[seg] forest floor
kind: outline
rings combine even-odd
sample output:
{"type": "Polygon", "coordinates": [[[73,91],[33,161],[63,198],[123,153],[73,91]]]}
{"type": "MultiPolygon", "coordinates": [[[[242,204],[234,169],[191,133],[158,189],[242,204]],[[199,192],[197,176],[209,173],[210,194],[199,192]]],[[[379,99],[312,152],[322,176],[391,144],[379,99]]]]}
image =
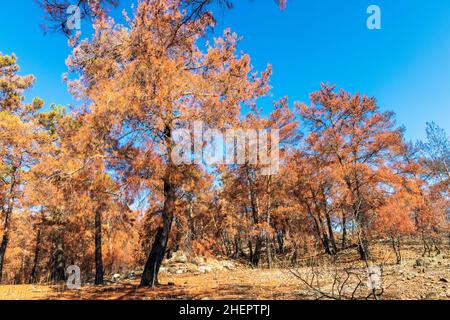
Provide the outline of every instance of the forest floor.
{"type": "MultiPolygon", "coordinates": [[[[329,293],[338,290],[331,287],[333,283],[343,283],[342,279],[347,278],[338,272],[360,267],[342,258],[338,263],[309,267],[301,267],[294,269],[252,269],[243,265],[237,265],[234,270],[214,270],[208,273],[197,274],[191,273],[177,274],[165,273],[160,275],[160,281],[162,285],[154,289],[138,288],[139,277],[125,279],[100,287],[85,285],[79,290],[69,290],[63,285],[8,285],[0,286],[0,300],[111,300],[155,300],[177,299],[186,300],[214,300],[218,299],[241,300],[251,299],[256,300],[295,300],[318,299],[324,292],[329,293]],[[310,279],[314,271],[320,280],[311,288],[293,274],[295,270],[305,280],[310,279]]],[[[431,257],[417,258],[416,251],[405,251],[404,260],[399,266],[393,263],[392,254],[380,249],[378,253],[375,249],[375,254],[378,258],[378,264],[383,265],[383,285],[384,291],[382,299],[404,299],[408,300],[431,299],[441,299],[450,300],[450,253],[446,251],[431,257]]],[[[357,298],[367,297],[370,292],[363,278],[357,291],[357,298]]],[[[349,280],[343,291],[352,292],[359,281],[349,280]]]]}

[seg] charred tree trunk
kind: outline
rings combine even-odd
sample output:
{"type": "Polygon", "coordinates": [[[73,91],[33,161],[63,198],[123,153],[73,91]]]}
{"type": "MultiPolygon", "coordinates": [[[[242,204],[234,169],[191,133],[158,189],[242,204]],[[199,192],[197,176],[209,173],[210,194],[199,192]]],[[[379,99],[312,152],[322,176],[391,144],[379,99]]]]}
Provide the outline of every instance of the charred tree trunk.
{"type": "Polygon", "coordinates": [[[282,230],[279,230],[277,233],[277,240],[279,252],[280,254],[284,254],[285,253],[284,244],[284,234],[282,230]]]}
{"type": "Polygon", "coordinates": [[[392,247],[396,256],[396,262],[398,265],[401,264],[402,260],[401,253],[401,243],[399,238],[392,237],[391,240],[392,247]]]}
{"type": "Polygon", "coordinates": [[[327,212],[325,213],[326,219],[330,243],[330,247],[329,249],[331,252],[332,250],[331,255],[335,255],[337,252],[337,247],[334,235],[334,233],[331,218],[329,212],[327,212]]]}
{"type": "MultiPolygon", "coordinates": [[[[320,204],[324,213],[327,228],[329,241],[328,250],[333,257],[337,252],[337,247],[333,229],[332,220],[329,209],[328,208],[327,199],[324,188],[323,186],[321,189],[321,202],[319,201],[318,205],[320,204]]],[[[318,213],[320,216],[320,211],[318,213]]]]}
{"type": "Polygon", "coordinates": [[[342,222],[342,236],[341,245],[341,249],[345,249],[347,245],[347,220],[346,215],[347,214],[343,213],[342,222]]]}
{"type": "MultiPolygon", "coordinates": [[[[267,191],[268,196],[267,207],[267,218],[266,222],[268,227],[270,227],[271,221],[271,184],[272,178],[270,174],[268,178],[267,191]]],[[[271,243],[270,236],[267,232],[265,235],[266,241],[266,248],[267,260],[268,268],[271,269],[273,261],[272,260],[272,256],[271,243]]]]}
{"type": "Polygon", "coordinates": [[[95,213],[95,266],[96,270],[95,281],[95,285],[104,285],[104,270],[103,266],[102,247],[102,220],[103,206],[100,206],[95,213]]]}
{"type": "Polygon", "coordinates": [[[253,261],[253,248],[251,240],[248,241],[249,253],[249,262],[252,263],[253,261]]]}
{"type": "Polygon", "coordinates": [[[0,247],[0,284],[2,281],[2,279],[4,260],[6,252],[6,250],[9,240],[9,231],[7,230],[5,230],[0,247]]]}
{"type": "Polygon", "coordinates": [[[53,282],[66,281],[65,267],[64,244],[63,238],[63,234],[60,230],[57,235],[54,241],[54,249],[52,253],[51,262],[51,279],[53,282]]]}
{"type": "Polygon", "coordinates": [[[266,236],[266,246],[267,260],[268,268],[270,269],[272,268],[273,260],[271,246],[271,241],[270,237],[266,236]]]}
{"type": "Polygon", "coordinates": [[[29,279],[29,284],[32,284],[37,283],[38,273],[38,268],[40,256],[41,242],[41,237],[42,231],[45,221],[44,213],[42,211],[41,213],[41,220],[38,226],[38,228],[36,238],[34,257],[32,270],[29,279]]]}
{"type": "MultiPolygon", "coordinates": [[[[14,202],[14,198],[13,196],[15,188],[16,182],[13,174],[11,185],[9,191],[10,197],[7,209],[3,212],[5,217],[3,229],[3,234],[2,241],[0,245],[0,285],[2,281],[3,268],[5,259],[6,251],[9,241],[10,227],[11,217],[13,210],[14,202]]],[[[16,171],[14,168],[14,175],[16,171]]]]}
{"type": "Polygon", "coordinates": [[[326,230],[322,219],[320,216],[320,211],[317,216],[318,218],[318,222],[317,226],[319,235],[319,238],[321,238],[323,246],[325,251],[328,255],[333,256],[335,253],[331,245],[329,237],[326,230]]]}
{"type": "Polygon", "coordinates": [[[232,247],[231,242],[228,235],[228,232],[224,231],[223,234],[224,244],[226,252],[225,253],[227,257],[231,257],[232,255],[232,247]]]}
{"type": "Polygon", "coordinates": [[[234,240],[234,252],[233,257],[234,259],[238,259],[240,255],[241,251],[241,243],[240,234],[236,234],[234,240]]]}
{"type": "Polygon", "coordinates": [[[163,180],[164,199],[164,207],[162,213],[162,217],[163,221],[162,225],[158,228],[153,245],[143,272],[140,285],[142,287],[148,286],[149,287],[153,287],[158,284],[158,275],[166,250],[168,241],[174,218],[176,195],[176,188],[174,184],[172,175],[175,170],[174,164],[171,160],[171,155],[172,151],[171,144],[172,132],[170,127],[166,126],[165,130],[166,144],[168,148],[168,162],[169,162],[165,176],[163,180]]]}
{"type": "Polygon", "coordinates": [[[363,238],[358,245],[358,251],[360,255],[360,259],[364,261],[368,261],[370,257],[369,245],[369,241],[363,238]]]}
{"type": "Polygon", "coordinates": [[[294,269],[295,268],[298,266],[298,260],[297,262],[298,256],[298,247],[296,242],[293,243],[294,248],[294,252],[291,258],[291,265],[294,269]]]}
{"type": "Polygon", "coordinates": [[[332,247],[330,243],[330,240],[322,218],[321,213],[317,208],[319,208],[318,204],[316,202],[316,214],[314,214],[314,212],[309,204],[305,203],[305,205],[309,213],[309,214],[313,220],[315,229],[316,230],[317,238],[319,239],[323,246],[325,253],[332,256],[335,254],[332,247]]]}
{"type": "Polygon", "coordinates": [[[163,221],[163,225],[158,230],[147,262],[145,266],[140,285],[142,287],[147,286],[152,287],[158,284],[158,280],[157,278],[162,261],[166,250],[170,232],[172,225],[174,216],[175,196],[175,192],[173,186],[168,181],[164,182],[164,187],[166,198],[162,215],[163,221]]]}
{"type": "Polygon", "coordinates": [[[189,229],[190,231],[189,240],[192,241],[196,240],[196,231],[195,233],[196,228],[195,227],[194,210],[193,200],[191,196],[189,199],[189,206],[188,210],[189,218],[189,229]]]}
{"type": "Polygon", "coordinates": [[[9,241],[10,223],[10,216],[11,214],[9,209],[5,213],[4,232],[0,246],[0,284],[2,281],[2,274],[4,262],[4,260],[6,253],[7,246],[9,241]]]}
{"type": "Polygon", "coordinates": [[[261,251],[263,242],[262,238],[258,236],[256,242],[254,251],[252,259],[252,264],[254,267],[258,267],[260,261],[261,255],[261,251]]]}

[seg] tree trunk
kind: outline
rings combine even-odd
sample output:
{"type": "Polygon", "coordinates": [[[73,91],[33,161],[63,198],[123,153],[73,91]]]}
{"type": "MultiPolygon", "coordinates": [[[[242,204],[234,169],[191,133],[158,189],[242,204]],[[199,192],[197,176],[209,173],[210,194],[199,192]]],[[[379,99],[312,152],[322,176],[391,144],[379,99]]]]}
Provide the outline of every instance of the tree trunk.
{"type": "Polygon", "coordinates": [[[189,218],[189,227],[190,231],[189,240],[190,242],[196,240],[195,223],[194,214],[193,212],[194,208],[193,203],[193,199],[191,198],[189,198],[189,206],[188,210],[189,218]]]}
{"type": "Polygon", "coordinates": [[[158,228],[154,243],[151,250],[148,260],[145,266],[140,285],[142,287],[146,286],[153,287],[158,284],[157,278],[159,271],[167,246],[169,236],[171,228],[173,221],[173,212],[175,200],[175,194],[173,190],[168,190],[169,192],[165,202],[165,206],[163,214],[163,223],[162,227],[158,228]]]}
{"type": "Polygon", "coordinates": [[[251,240],[248,240],[249,256],[249,262],[252,263],[253,261],[253,248],[251,240]]]}
{"type": "Polygon", "coordinates": [[[321,214],[320,208],[314,196],[314,198],[316,215],[314,215],[313,211],[310,205],[306,203],[305,204],[310,216],[312,217],[317,234],[318,239],[319,239],[322,244],[326,254],[333,256],[334,254],[333,248],[332,248],[330,244],[330,240],[324,223],[321,214]]]}
{"type": "MultiPolygon", "coordinates": [[[[143,272],[140,285],[142,287],[148,286],[153,287],[158,284],[158,275],[165,253],[170,233],[174,218],[176,195],[176,189],[173,183],[172,174],[175,169],[173,164],[169,158],[169,164],[167,168],[166,175],[163,182],[164,186],[164,207],[162,213],[163,225],[158,228],[153,245],[143,272]]],[[[170,128],[166,128],[166,136],[169,140],[171,137],[171,133],[170,128]]],[[[169,148],[168,156],[170,157],[171,153],[169,148]]]]}
{"type": "MultiPolygon", "coordinates": [[[[270,228],[271,220],[271,184],[272,178],[270,174],[268,178],[267,189],[268,198],[267,205],[267,227],[270,228]]],[[[266,240],[266,249],[268,268],[271,269],[272,267],[272,256],[271,245],[270,236],[267,231],[265,236],[266,240]]]]}
{"type": "Polygon", "coordinates": [[[4,232],[0,246],[0,284],[2,281],[2,274],[6,252],[7,246],[9,241],[10,225],[10,218],[12,210],[8,208],[5,213],[4,232]]]}
{"type": "Polygon", "coordinates": [[[284,254],[285,253],[284,246],[284,232],[281,230],[280,229],[277,233],[277,240],[280,254],[284,254]]]}
{"type": "Polygon", "coordinates": [[[364,261],[368,261],[370,257],[369,246],[369,241],[363,238],[358,245],[358,251],[360,255],[360,259],[364,261]]]}
{"type": "MultiPolygon", "coordinates": [[[[332,221],[328,207],[327,200],[324,189],[322,187],[321,189],[321,197],[322,195],[321,203],[324,213],[327,227],[329,243],[328,251],[329,250],[331,255],[334,256],[337,252],[337,247],[335,239],[334,234],[332,223],[332,221]]],[[[320,216],[320,211],[318,213],[320,216]]]]}
{"type": "Polygon", "coordinates": [[[347,243],[347,220],[346,215],[347,214],[343,213],[342,222],[342,235],[341,248],[343,251],[346,247],[347,243]]]}
{"type": "Polygon", "coordinates": [[[240,235],[238,234],[236,234],[234,240],[234,252],[233,257],[234,259],[238,259],[240,255],[241,251],[241,244],[240,235]]]}
{"type": "Polygon", "coordinates": [[[45,222],[44,214],[42,211],[41,216],[41,220],[38,227],[36,238],[35,249],[34,256],[33,265],[29,280],[29,284],[32,284],[37,283],[38,273],[38,268],[40,255],[41,243],[41,235],[43,226],[45,222]]]}
{"type": "Polygon", "coordinates": [[[330,243],[331,246],[329,250],[333,252],[330,254],[335,255],[337,252],[337,247],[334,235],[331,218],[329,212],[327,212],[325,213],[328,230],[330,243]]]}
{"type": "Polygon", "coordinates": [[[64,244],[63,237],[63,232],[59,231],[54,241],[55,243],[54,248],[51,259],[51,279],[53,282],[66,281],[65,268],[64,244]]]}
{"type": "Polygon", "coordinates": [[[102,248],[102,215],[103,207],[102,205],[95,211],[95,264],[96,272],[95,281],[95,285],[104,285],[104,271],[103,267],[102,248]]]}
{"type": "Polygon", "coordinates": [[[298,266],[298,260],[297,262],[298,256],[298,247],[296,242],[293,243],[294,251],[294,252],[291,258],[291,265],[294,269],[295,268],[298,266]]]}
{"type": "Polygon", "coordinates": [[[0,285],[2,281],[3,268],[5,259],[6,251],[9,240],[10,228],[11,216],[13,211],[14,201],[14,192],[16,184],[15,175],[16,170],[14,168],[12,178],[11,185],[9,189],[9,193],[10,197],[8,202],[8,206],[4,213],[5,221],[4,219],[3,236],[2,241],[0,245],[0,285]]]}
{"type": "Polygon", "coordinates": [[[254,267],[258,267],[260,260],[261,256],[261,252],[263,241],[260,236],[258,236],[256,242],[254,251],[252,259],[252,264],[254,267]]]}
{"type": "Polygon", "coordinates": [[[0,284],[2,281],[2,274],[4,262],[5,254],[6,254],[6,250],[9,240],[9,231],[5,231],[5,233],[4,233],[0,247],[0,284]]]}
{"type": "Polygon", "coordinates": [[[266,236],[266,246],[267,258],[268,268],[271,269],[272,267],[273,262],[272,259],[271,240],[270,237],[266,236]]]}
{"type": "Polygon", "coordinates": [[[398,265],[401,264],[402,260],[401,253],[401,248],[400,239],[398,238],[392,237],[391,239],[391,243],[395,254],[396,256],[396,262],[398,265]]]}

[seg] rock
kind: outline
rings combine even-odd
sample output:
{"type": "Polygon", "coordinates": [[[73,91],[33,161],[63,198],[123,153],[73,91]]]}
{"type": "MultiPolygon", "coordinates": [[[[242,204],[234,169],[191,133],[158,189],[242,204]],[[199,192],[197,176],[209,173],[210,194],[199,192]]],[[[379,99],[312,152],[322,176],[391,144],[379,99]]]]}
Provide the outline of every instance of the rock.
{"type": "Polygon", "coordinates": [[[177,272],[177,268],[173,267],[169,267],[168,269],[167,267],[167,272],[173,274],[175,274],[177,272]]]}
{"type": "Polygon", "coordinates": [[[159,272],[162,273],[167,273],[167,271],[168,271],[166,267],[160,267],[160,268],[159,272]]]}
{"type": "Polygon", "coordinates": [[[199,266],[204,265],[206,261],[206,259],[204,257],[198,256],[193,259],[193,263],[199,266]]]}
{"type": "Polygon", "coordinates": [[[170,260],[170,262],[181,263],[186,263],[188,260],[184,252],[178,251],[179,252],[175,252],[170,260]]]}
{"type": "Polygon", "coordinates": [[[215,265],[214,268],[216,270],[221,271],[225,268],[221,265],[219,264],[215,265]]]}
{"type": "Polygon", "coordinates": [[[176,274],[183,274],[184,272],[184,270],[180,269],[179,268],[176,272],[176,274]]]}
{"type": "Polygon", "coordinates": [[[206,273],[206,270],[204,266],[202,266],[198,268],[198,272],[199,274],[203,274],[206,273]]]}
{"type": "Polygon", "coordinates": [[[441,282],[448,283],[450,282],[445,278],[441,278],[439,281],[441,282]]]}
{"type": "Polygon", "coordinates": [[[201,266],[198,268],[198,272],[202,273],[205,274],[203,273],[208,273],[212,272],[212,267],[210,266],[201,266]]]}
{"type": "Polygon", "coordinates": [[[120,274],[114,274],[112,278],[113,281],[117,281],[120,280],[121,276],[120,274]]]}
{"type": "Polygon", "coordinates": [[[234,270],[235,268],[234,264],[230,262],[227,262],[223,264],[223,267],[229,270],[234,270]]]}

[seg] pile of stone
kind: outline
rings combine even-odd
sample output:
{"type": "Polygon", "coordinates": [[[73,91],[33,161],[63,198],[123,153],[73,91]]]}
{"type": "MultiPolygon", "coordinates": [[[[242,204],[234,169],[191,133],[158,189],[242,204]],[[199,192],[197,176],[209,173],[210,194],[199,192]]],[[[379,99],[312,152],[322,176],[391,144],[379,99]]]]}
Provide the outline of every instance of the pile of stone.
{"type": "Polygon", "coordinates": [[[195,274],[204,274],[213,272],[217,271],[230,270],[236,270],[236,263],[228,260],[221,260],[213,258],[197,257],[192,258],[188,258],[184,252],[180,251],[173,254],[171,259],[164,261],[162,266],[160,270],[161,273],[180,274],[190,273],[195,274]]]}
{"type": "MultiPolygon", "coordinates": [[[[160,269],[160,273],[165,274],[193,274],[198,275],[227,270],[234,270],[240,267],[236,262],[224,259],[210,258],[206,258],[200,256],[189,258],[184,252],[180,251],[174,253],[170,259],[164,261],[160,269]]],[[[106,278],[106,282],[117,283],[126,280],[134,280],[140,277],[142,273],[142,270],[138,271],[134,271],[124,274],[113,274],[106,278]]]]}

